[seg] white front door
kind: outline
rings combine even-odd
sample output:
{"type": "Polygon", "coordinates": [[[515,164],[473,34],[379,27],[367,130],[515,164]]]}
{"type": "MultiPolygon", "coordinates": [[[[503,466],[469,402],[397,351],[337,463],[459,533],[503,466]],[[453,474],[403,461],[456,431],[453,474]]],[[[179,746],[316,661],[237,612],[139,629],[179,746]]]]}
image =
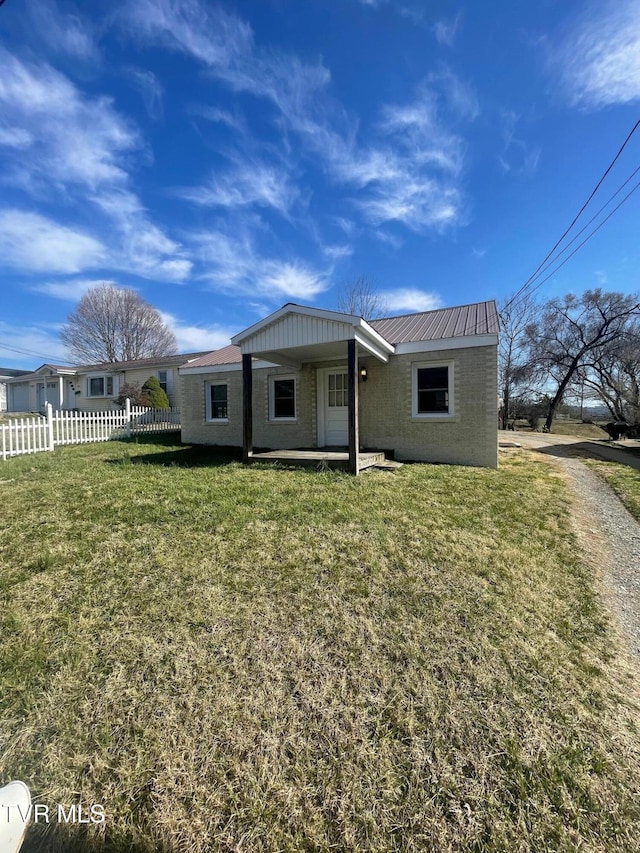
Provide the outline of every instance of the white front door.
{"type": "Polygon", "coordinates": [[[348,446],[348,374],[345,366],[318,370],[318,446],[348,446]]]}
{"type": "Polygon", "coordinates": [[[38,410],[42,410],[47,402],[52,404],[53,409],[58,409],[60,406],[59,384],[57,380],[55,381],[51,381],[40,383],[39,382],[37,391],[38,397],[38,410]]]}

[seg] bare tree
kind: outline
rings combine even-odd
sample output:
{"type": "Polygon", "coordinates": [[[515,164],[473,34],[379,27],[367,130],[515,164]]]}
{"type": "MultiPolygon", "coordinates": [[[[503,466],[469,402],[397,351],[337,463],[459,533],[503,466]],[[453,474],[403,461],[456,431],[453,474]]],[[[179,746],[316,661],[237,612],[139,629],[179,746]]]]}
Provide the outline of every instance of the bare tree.
{"type": "Polygon", "coordinates": [[[113,362],[168,355],[177,353],[177,344],[175,336],[163,321],[157,309],[142,299],[135,291],[104,283],[88,290],[83,296],[75,310],[70,314],[60,334],[61,340],[75,360],[83,362],[113,362]]]}
{"type": "Polygon", "coordinates": [[[631,296],[620,293],[605,293],[598,289],[585,291],[581,298],[570,294],[562,298],[552,299],[545,305],[540,318],[527,329],[529,348],[531,360],[547,379],[552,379],[557,388],[551,397],[545,424],[545,429],[550,431],[557,408],[571,383],[579,374],[580,369],[592,364],[625,337],[633,320],[640,313],[640,304],[636,295],[631,296]]]}
{"type": "Polygon", "coordinates": [[[367,320],[379,319],[388,313],[388,307],[385,300],[378,291],[375,283],[364,276],[360,276],[352,282],[344,287],[337,300],[338,311],[361,317],[367,320]]]}
{"type": "Polygon", "coordinates": [[[602,352],[598,352],[590,363],[581,369],[580,378],[584,385],[602,401],[616,421],[625,421],[631,423],[640,423],[640,323],[636,322],[630,325],[623,337],[602,352]]]}
{"type": "Polygon", "coordinates": [[[504,301],[499,308],[500,330],[500,341],[498,354],[499,370],[499,384],[502,400],[501,427],[505,429],[510,418],[518,415],[532,391],[531,383],[534,372],[528,349],[527,329],[533,321],[539,307],[531,297],[526,296],[517,300],[511,298],[504,301]]]}

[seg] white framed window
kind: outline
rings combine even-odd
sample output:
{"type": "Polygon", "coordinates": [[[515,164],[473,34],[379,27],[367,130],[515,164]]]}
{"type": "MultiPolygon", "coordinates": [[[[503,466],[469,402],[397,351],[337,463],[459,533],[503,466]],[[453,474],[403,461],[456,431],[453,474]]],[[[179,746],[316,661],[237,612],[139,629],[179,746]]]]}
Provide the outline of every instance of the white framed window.
{"type": "Polygon", "coordinates": [[[158,370],[157,375],[158,381],[161,388],[167,395],[168,393],[168,370],[158,370]]]}
{"type": "Polygon", "coordinates": [[[425,363],[413,363],[412,368],[412,417],[428,419],[451,418],[454,414],[454,362],[425,363]]]}
{"type": "Polygon", "coordinates": [[[228,422],[228,384],[225,382],[206,382],[205,387],[206,420],[212,422],[228,422]]]}
{"type": "Polygon", "coordinates": [[[296,421],[297,414],[296,397],[296,376],[275,375],[269,377],[269,419],[272,421],[296,421]]]}
{"type": "Polygon", "coordinates": [[[111,375],[96,375],[94,376],[89,376],[87,380],[87,397],[109,397],[114,396],[114,377],[111,375]]]}

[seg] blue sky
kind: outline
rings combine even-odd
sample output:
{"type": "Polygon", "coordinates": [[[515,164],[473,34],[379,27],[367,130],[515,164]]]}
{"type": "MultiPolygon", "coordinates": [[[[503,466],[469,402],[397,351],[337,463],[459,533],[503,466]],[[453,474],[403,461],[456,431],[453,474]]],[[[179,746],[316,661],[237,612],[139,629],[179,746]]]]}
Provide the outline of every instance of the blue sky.
{"type": "MultiPolygon", "coordinates": [[[[56,335],[83,291],[102,280],[134,288],[165,315],[183,351],[211,349],[287,301],[334,308],[340,288],[361,275],[374,281],[395,314],[500,297],[513,293],[531,274],[576,213],[638,118],[640,97],[640,4],[635,0],[539,0],[535,3],[495,0],[481,4],[409,0],[265,0],[212,3],[201,0],[132,0],[72,3],[61,0],[6,0],[0,11],[0,365],[29,367],[66,357],[56,335]]],[[[597,286],[629,292],[638,289],[640,191],[538,292],[545,296],[597,286]]],[[[594,202],[594,214],[640,163],[640,131],[633,138],[594,202]]]]}

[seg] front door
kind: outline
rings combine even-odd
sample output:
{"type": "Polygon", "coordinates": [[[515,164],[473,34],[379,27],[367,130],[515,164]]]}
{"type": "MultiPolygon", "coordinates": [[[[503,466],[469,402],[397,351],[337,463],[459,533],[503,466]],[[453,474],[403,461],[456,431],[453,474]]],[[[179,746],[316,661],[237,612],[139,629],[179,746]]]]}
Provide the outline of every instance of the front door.
{"type": "Polygon", "coordinates": [[[57,409],[60,408],[59,392],[59,385],[58,381],[51,381],[47,382],[39,383],[37,387],[38,405],[38,411],[44,410],[45,404],[48,402],[52,404],[53,409],[57,409]]]}
{"type": "Polygon", "coordinates": [[[318,446],[348,446],[348,375],[345,367],[318,370],[318,446]]]}

